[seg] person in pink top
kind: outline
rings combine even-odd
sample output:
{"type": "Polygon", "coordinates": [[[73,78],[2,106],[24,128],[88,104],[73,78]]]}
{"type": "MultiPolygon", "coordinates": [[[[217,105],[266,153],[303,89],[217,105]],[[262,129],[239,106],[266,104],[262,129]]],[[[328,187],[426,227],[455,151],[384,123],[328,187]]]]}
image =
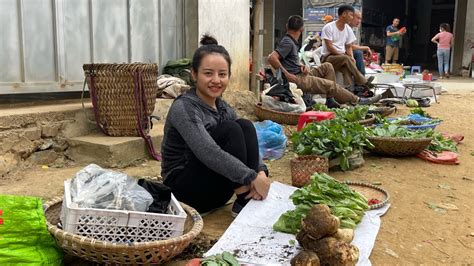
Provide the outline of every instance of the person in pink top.
{"type": "Polygon", "coordinates": [[[449,65],[450,49],[453,43],[453,35],[450,31],[450,26],[446,23],[442,23],[440,26],[440,33],[437,34],[430,40],[438,45],[437,53],[438,63],[439,74],[441,79],[445,77],[445,78],[449,78],[449,65]]]}

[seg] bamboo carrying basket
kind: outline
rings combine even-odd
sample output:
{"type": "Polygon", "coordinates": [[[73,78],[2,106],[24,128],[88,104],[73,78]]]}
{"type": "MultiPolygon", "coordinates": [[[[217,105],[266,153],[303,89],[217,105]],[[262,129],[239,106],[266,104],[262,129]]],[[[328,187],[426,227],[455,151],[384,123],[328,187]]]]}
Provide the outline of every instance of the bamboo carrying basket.
{"type": "Polygon", "coordinates": [[[424,150],[431,144],[432,138],[427,138],[413,139],[403,138],[381,137],[377,137],[372,136],[368,137],[368,139],[375,147],[369,151],[383,155],[398,156],[409,156],[418,154],[424,150]]]}
{"type": "Polygon", "coordinates": [[[308,155],[304,156],[301,156],[291,159],[290,163],[291,167],[292,185],[296,187],[301,187],[309,183],[312,175],[315,173],[328,173],[329,169],[329,163],[327,158],[313,155],[308,155]]]}
{"type": "Polygon", "coordinates": [[[157,83],[158,69],[157,64],[131,63],[133,64],[84,64],[83,68],[90,93],[92,101],[95,117],[97,124],[105,134],[112,136],[141,136],[140,128],[146,136],[150,129],[150,125],[149,116],[154,112],[156,98],[158,87],[157,83]]]}
{"type": "Polygon", "coordinates": [[[67,232],[57,227],[59,220],[62,202],[62,198],[56,198],[44,204],[46,223],[48,230],[55,238],[59,246],[68,254],[79,257],[86,260],[104,264],[116,264],[120,265],[127,264],[147,264],[161,264],[168,261],[182,252],[201,231],[203,227],[203,222],[199,213],[189,206],[182,204],[183,209],[187,212],[189,218],[185,226],[185,234],[165,240],[127,244],[119,244],[101,241],[67,232]]]}
{"type": "Polygon", "coordinates": [[[270,120],[280,124],[293,125],[297,125],[300,114],[296,113],[292,113],[276,111],[263,107],[261,103],[257,103],[255,107],[255,114],[259,120],[263,121],[264,120],[270,120]]]}

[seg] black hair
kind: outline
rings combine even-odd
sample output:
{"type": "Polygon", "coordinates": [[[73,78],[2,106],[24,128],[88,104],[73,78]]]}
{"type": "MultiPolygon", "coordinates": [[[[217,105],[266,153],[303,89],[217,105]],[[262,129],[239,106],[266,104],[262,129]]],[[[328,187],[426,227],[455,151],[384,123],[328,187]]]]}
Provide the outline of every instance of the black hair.
{"type": "Polygon", "coordinates": [[[287,24],[287,28],[290,30],[296,31],[301,29],[304,26],[303,19],[301,16],[295,15],[293,15],[289,17],[287,24]]]}
{"type": "Polygon", "coordinates": [[[343,5],[338,8],[338,16],[342,16],[344,12],[348,11],[351,12],[355,12],[354,6],[353,8],[351,5],[343,5]]]}
{"type": "Polygon", "coordinates": [[[201,46],[195,52],[193,56],[192,63],[192,69],[197,73],[203,57],[209,54],[216,53],[222,55],[228,64],[229,77],[231,73],[231,59],[229,54],[227,50],[223,46],[219,45],[215,38],[208,34],[204,34],[200,41],[201,46]]]}
{"type": "Polygon", "coordinates": [[[440,25],[440,29],[441,27],[444,31],[449,32],[450,32],[450,25],[447,23],[441,23],[440,25]]]}

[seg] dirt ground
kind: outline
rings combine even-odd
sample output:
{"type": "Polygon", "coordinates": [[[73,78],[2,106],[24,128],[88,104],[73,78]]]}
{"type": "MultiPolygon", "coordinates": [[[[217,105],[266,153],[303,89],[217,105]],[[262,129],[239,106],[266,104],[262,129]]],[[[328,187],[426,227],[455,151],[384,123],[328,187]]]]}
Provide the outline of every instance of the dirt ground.
{"type": "MultiPolygon", "coordinates": [[[[460,165],[440,165],[429,163],[417,158],[387,158],[370,155],[364,155],[366,162],[362,168],[347,172],[330,172],[331,175],[340,180],[366,181],[370,183],[377,182],[391,194],[391,207],[386,215],[382,217],[382,224],[370,259],[374,265],[387,264],[474,264],[474,134],[473,130],[474,116],[474,82],[465,79],[455,81],[451,80],[442,82],[449,92],[440,97],[441,102],[426,109],[431,115],[442,118],[444,122],[438,127],[440,131],[463,134],[466,138],[459,147],[460,165]],[[456,206],[457,210],[447,210],[436,207],[441,203],[449,203],[456,206]]],[[[42,197],[46,200],[63,194],[63,180],[71,177],[84,165],[78,165],[68,168],[52,168],[44,169],[39,166],[34,168],[22,169],[0,180],[0,194],[34,195],[42,197]]],[[[204,217],[204,232],[210,239],[218,239],[232,221],[229,205],[204,217]]],[[[289,150],[282,159],[268,162],[272,179],[285,183],[291,183],[291,177],[289,160],[295,155],[289,150]]],[[[159,162],[149,161],[140,165],[120,170],[133,176],[159,176],[160,166],[159,162]]],[[[403,115],[408,112],[406,108],[400,107],[396,115],[403,115]]]]}

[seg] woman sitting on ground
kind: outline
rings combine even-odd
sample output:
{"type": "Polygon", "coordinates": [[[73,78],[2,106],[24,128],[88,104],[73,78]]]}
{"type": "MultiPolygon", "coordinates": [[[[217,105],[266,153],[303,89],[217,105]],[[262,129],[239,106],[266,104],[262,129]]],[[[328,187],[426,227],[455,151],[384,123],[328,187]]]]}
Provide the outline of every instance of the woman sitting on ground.
{"type": "Polygon", "coordinates": [[[231,59],[225,48],[219,45],[213,37],[205,35],[201,40],[201,46],[195,51],[192,62],[192,76],[196,86],[176,99],[171,106],[166,120],[162,145],[162,176],[166,185],[170,187],[177,199],[193,207],[201,213],[207,212],[225,205],[235,193],[237,197],[233,204],[232,212],[235,217],[250,199],[261,200],[266,198],[270,185],[267,168],[260,159],[256,131],[252,123],[244,119],[237,119],[235,112],[221,97],[228,85],[231,72],[231,59]]]}

